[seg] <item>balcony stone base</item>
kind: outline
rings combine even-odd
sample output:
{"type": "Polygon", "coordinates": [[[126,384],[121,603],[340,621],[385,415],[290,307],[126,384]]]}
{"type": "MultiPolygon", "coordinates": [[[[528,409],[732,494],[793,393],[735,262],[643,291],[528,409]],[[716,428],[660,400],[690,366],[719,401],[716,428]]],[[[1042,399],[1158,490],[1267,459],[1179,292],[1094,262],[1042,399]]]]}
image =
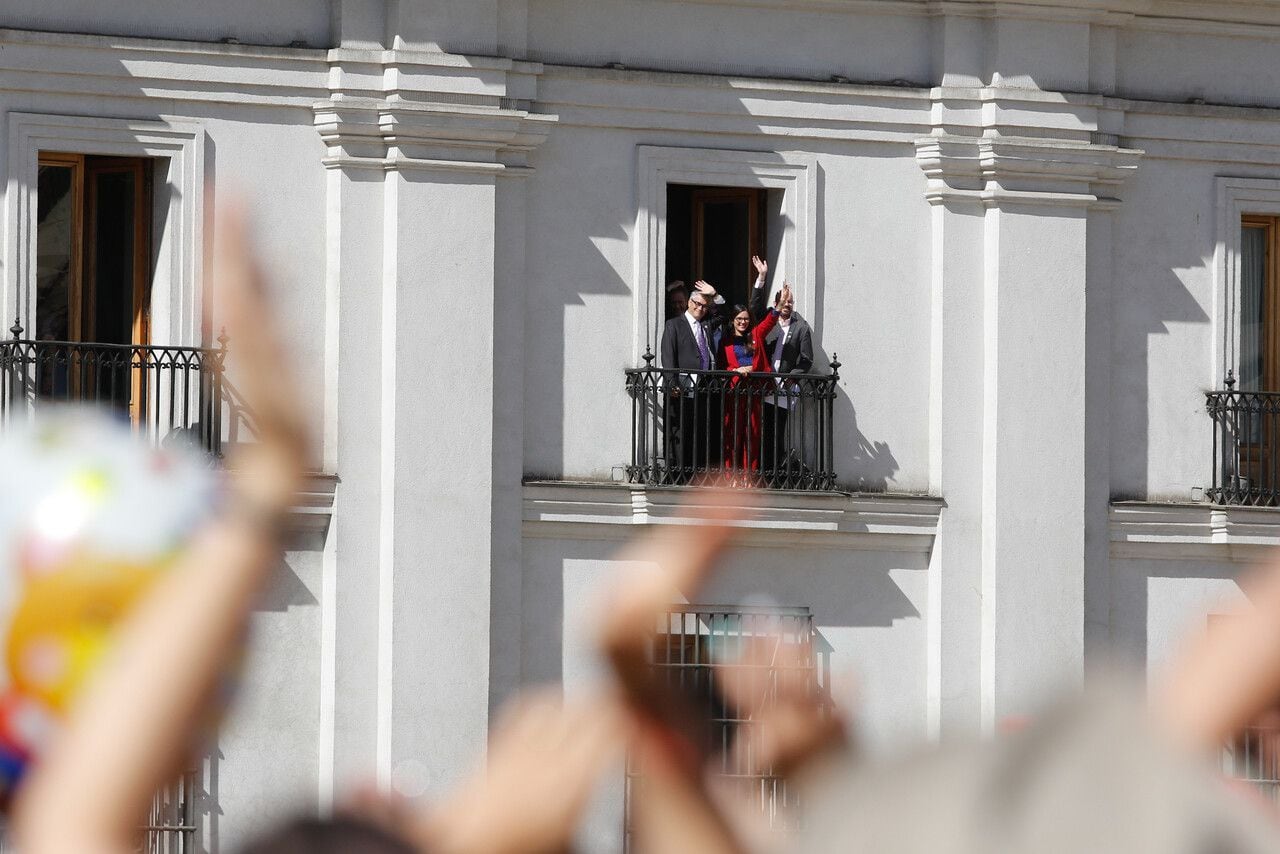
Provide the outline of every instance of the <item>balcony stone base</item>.
{"type": "MultiPolygon", "coordinates": [[[[732,500],[741,504],[743,545],[785,545],[813,548],[914,552],[927,554],[931,550],[944,503],[942,499],[917,495],[887,493],[799,492],[764,490],[733,494],[732,500]]],[[[636,526],[682,523],[704,517],[714,492],[697,488],[649,486],[598,482],[526,481],[523,488],[523,532],[525,537],[590,539],[623,541],[637,534],[636,526]]]]}
{"type": "Polygon", "coordinates": [[[1110,511],[1110,553],[1112,558],[1244,563],[1256,563],[1280,544],[1280,508],[1267,508],[1213,505],[1204,503],[1165,503],[1126,501],[1112,503],[1110,511]]]}

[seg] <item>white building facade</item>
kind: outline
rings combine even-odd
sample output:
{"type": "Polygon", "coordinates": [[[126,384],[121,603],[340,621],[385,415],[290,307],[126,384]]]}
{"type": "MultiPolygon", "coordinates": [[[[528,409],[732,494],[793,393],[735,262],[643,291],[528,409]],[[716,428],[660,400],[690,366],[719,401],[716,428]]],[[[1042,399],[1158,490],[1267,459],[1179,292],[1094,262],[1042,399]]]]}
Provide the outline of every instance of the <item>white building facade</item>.
{"type": "MultiPolygon", "coordinates": [[[[788,278],[814,333],[818,374],[841,361],[830,418],[837,490],[759,490],[727,569],[700,603],[762,601],[811,614],[823,677],[837,702],[853,706],[872,748],[995,728],[1115,654],[1157,672],[1181,634],[1240,599],[1237,575],[1280,539],[1280,513],[1266,505],[1272,422],[1215,429],[1208,391],[1270,391],[1271,258],[1280,187],[1280,2],[889,0],[396,0],[88,4],[75,0],[9,0],[0,11],[1,316],[26,338],[41,327],[41,164],[74,163],[88,177],[132,159],[151,164],[139,191],[145,285],[133,308],[152,344],[216,348],[217,318],[202,322],[216,210],[237,192],[251,198],[259,243],[273,270],[301,388],[315,405],[318,475],[299,503],[293,549],[260,610],[242,700],[201,776],[195,811],[200,850],[228,851],[288,806],[325,810],[348,783],[370,776],[411,793],[439,793],[477,761],[494,711],[521,686],[555,680],[576,691],[597,677],[582,628],[599,613],[594,591],[630,567],[612,556],[641,526],[666,523],[698,489],[626,482],[634,441],[625,372],[656,348],[674,233],[673,187],[759,190],[773,286],[788,278]]],[[[621,780],[595,810],[588,834],[595,851],[622,846],[621,780]]],[[[235,341],[226,356],[233,405],[235,341]]],[[[233,412],[224,439],[241,438],[233,412]]]]}

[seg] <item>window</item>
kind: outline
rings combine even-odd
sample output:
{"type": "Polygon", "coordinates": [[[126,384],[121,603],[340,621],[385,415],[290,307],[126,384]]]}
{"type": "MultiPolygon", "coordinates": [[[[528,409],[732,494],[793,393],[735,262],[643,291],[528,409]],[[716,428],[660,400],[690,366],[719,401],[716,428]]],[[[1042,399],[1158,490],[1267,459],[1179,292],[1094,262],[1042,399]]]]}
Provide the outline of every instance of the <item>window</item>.
{"type": "MultiPolygon", "coordinates": [[[[660,618],[652,641],[651,660],[656,677],[675,687],[702,716],[704,747],[718,765],[717,773],[732,781],[746,799],[756,804],[774,830],[794,829],[800,818],[795,794],[782,779],[758,761],[753,724],[777,697],[779,687],[796,688],[817,694],[820,689],[815,665],[813,621],[808,607],[674,606],[660,618]],[[736,707],[725,701],[721,686],[725,679],[751,679],[754,708],[736,707]]],[[[627,761],[625,834],[630,847],[632,809],[636,798],[643,797],[644,772],[633,759],[627,761]]]]}
{"type": "Polygon", "coordinates": [[[143,158],[101,157],[41,151],[39,158],[36,235],[36,293],[35,328],[30,336],[36,340],[138,345],[148,343],[148,285],[150,278],[151,160],[143,158]]]}
{"type": "Polygon", "coordinates": [[[1215,423],[1215,480],[1209,496],[1219,503],[1275,506],[1280,500],[1280,274],[1280,250],[1280,217],[1245,214],[1239,217],[1237,320],[1236,363],[1228,368],[1226,390],[1209,394],[1208,409],[1215,423]]]}
{"type": "MultiPolygon", "coordinates": [[[[637,297],[633,302],[633,364],[641,364],[645,353],[656,354],[665,319],[666,285],[677,278],[686,281],[697,272],[691,260],[693,216],[692,198],[682,203],[679,187],[708,189],[763,190],[762,256],[769,259],[771,282],[791,281],[796,293],[796,308],[818,333],[822,322],[818,294],[817,233],[818,168],[816,155],[808,154],[639,145],[636,149],[636,219],[633,240],[635,248],[633,278],[637,297]],[[668,248],[669,241],[684,241],[684,250],[668,248]],[[687,213],[668,209],[672,203],[683,206],[687,213]],[[679,265],[669,271],[668,261],[679,265]],[[685,225],[676,225],[678,216],[685,225]]],[[[748,266],[750,253],[728,251],[725,256],[739,257],[748,266]]],[[[737,280],[744,293],[749,283],[749,273],[737,280]]],[[[714,284],[732,286],[734,282],[720,282],[710,279],[714,284]]],[[[748,240],[739,245],[749,248],[748,240]]]]}
{"type": "Polygon", "coordinates": [[[36,204],[35,314],[31,340],[66,344],[40,344],[34,352],[35,392],[39,397],[96,401],[130,413],[135,421],[142,419],[145,390],[144,372],[133,369],[140,360],[132,348],[148,344],[151,198],[151,163],[149,159],[40,152],[36,204]]]}

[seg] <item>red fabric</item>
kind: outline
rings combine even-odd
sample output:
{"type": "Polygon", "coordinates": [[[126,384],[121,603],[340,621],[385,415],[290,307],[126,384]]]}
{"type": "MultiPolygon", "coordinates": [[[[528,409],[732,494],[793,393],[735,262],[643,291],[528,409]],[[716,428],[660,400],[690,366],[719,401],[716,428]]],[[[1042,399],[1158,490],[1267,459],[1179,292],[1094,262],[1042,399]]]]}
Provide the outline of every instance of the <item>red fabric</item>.
{"type": "MultiPolygon", "coordinates": [[[[740,472],[758,472],[760,467],[762,404],[771,382],[757,375],[771,373],[772,369],[764,340],[777,323],[778,316],[775,310],[770,310],[751,332],[754,348],[751,365],[753,373],[747,377],[737,375],[730,379],[730,389],[737,389],[736,395],[731,395],[726,403],[724,414],[725,466],[740,472]]],[[[743,365],[738,358],[736,349],[731,338],[724,348],[724,360],[728,370],[733,370],[743,365]]]]}

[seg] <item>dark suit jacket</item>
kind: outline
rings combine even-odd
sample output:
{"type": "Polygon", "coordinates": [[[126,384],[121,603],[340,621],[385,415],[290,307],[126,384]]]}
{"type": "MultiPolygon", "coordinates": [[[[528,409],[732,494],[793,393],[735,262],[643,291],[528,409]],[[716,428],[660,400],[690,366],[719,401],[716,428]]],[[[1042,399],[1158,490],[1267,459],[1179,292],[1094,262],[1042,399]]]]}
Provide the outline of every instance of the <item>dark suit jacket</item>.
{"type": "MultiPolygon", "coordinates": [[[[813,351],[811,327],[799,314],[793,312],[789,337],[783,347],[778,373],[808,373],[813,367],[813,351]]],[[[774,352],[778,338],[785,332],[779,323],[769,334],[765,340],[769,361],[772,366],[774,352]]]]}
{"type": "MultiPolygon", "coordinates": [[[[667,321],[664,327],[660,345],[660,366],[664,368],[697,371],[702,370],[698,346],[692,330],[684,313],[667,321]]],[[[703,326],[712,359],[711,369],[715,369],[716,355],[720,343],[721,329],[711,328],[704,321],[703,326]]]]}

